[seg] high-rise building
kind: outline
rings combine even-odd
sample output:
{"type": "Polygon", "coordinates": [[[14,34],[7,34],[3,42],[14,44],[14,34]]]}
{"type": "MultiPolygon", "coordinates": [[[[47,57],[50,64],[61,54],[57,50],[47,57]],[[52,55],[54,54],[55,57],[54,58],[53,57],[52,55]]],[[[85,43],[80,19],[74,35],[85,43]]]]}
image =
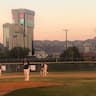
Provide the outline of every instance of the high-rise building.
{"type": "Polygon", "coordinates": [[[9,48],[9,42],[10,30],[10,24],[8,23],[4,24],[3,25],[3,42],[4,46],[9,48]]]}
{"type": "Polygon", "coordinates": [[[18,24],[14,24],[6,23],[4,24],[3,25],[3,42],[5,47],[9,48],[9,50],[13,48],[14,47],[23,47],[24,46],[23,41],[23,35],[21,34],[22,30],[20,26],[18,24]]]}
{"type": "Polygon", "coordinates": [[[33,11],[26,9],[13,9],[12,12],[13,23],[21,25],[24,25],[24,23],[26,27],[30,28],[34,28],[34,15],[35,15],[34,11],[33,11]]]}
{"type": "Polygon", "coordinates": [[[12,15],[13,23],[11,24],[5,24],[3,25],[4,41],[4,45],[10,49],[14,47],[20,47],[29,48],[30,52],[29,51],[29,55],[32,55],[33,46],[32,42],[33,44],[33,39],[34,23],[34,18],[35,12],[27,9],[13,9],[12,11],[12,15]]]}

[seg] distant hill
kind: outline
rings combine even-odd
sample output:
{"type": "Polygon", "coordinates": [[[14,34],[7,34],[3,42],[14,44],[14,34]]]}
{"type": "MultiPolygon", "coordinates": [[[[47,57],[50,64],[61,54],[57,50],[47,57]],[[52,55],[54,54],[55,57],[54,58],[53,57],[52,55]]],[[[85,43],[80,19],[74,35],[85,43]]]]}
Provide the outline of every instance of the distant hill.
{"type": "MultiPolygon", "coordinates": [[[[48,40],[40,41],[42,40],[35,40],[34,42],[34,46],[35,50],[43,50],[47,52],[48,54],[57,53],[62,53],[62,52],[65,48],[66,42],[64,41],[60,41],[56,40],[52,41],[48,40]]],[[[74,46],[79,47],[77,48],[81,51],[84,51],[83,48],[85,45],[90,45],[92,47],[96,47],[96,38],[92,38],[94,39],[89,39],[84,41],[80,40],[70,41],[67,42],[68,48],[70,46],[74,46]]],[[[95,51],[96,51],[96,49],[92,50],[95,51]]]]}
{"type": "Polygon", "coordinates": [[[47,52],[48,54],[55,53],[61,53],[64,49],[64,42],[60,41],[47,41],[49,40],[42,41],[36,40],[38,41],[34,41],[34,46],[36,50],[43,50],[47,52]]]}

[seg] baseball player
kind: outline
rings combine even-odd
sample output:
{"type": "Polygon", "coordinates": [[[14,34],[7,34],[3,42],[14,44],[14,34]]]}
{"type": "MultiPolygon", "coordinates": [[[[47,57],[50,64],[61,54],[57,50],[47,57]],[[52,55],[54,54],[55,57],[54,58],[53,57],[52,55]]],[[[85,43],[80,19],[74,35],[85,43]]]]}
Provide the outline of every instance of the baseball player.
{"type": "Polygon", "coordinates": [[[26,59],[24,59],[24,73],[25,81],[29,81],[29,71],[30,73],[29,66],[29,61],[26,59]]]}

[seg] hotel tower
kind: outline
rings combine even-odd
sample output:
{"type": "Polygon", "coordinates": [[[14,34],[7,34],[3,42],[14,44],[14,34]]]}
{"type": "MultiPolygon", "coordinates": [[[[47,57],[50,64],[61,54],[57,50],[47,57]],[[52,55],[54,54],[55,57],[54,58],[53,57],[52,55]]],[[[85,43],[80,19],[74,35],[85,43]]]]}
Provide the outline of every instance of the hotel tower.
{"type": "Polygon", "coordinates": [[[9,47],[7,48],[11,49],[15,47],[18,47],[29,48],[30,52],[29,53],[30,57],[33,53],[32,54],[33,50],[33,43],[34,37],[33,39],[34,25],[34,18],[35,12],[31,10],[25,9],[13,9],[12,12],[12,18],[13,22],[14,23],[10,24],[9,23],[3,24],[3,36],[4,40],[3,40],[5,47],[9,47]]]}

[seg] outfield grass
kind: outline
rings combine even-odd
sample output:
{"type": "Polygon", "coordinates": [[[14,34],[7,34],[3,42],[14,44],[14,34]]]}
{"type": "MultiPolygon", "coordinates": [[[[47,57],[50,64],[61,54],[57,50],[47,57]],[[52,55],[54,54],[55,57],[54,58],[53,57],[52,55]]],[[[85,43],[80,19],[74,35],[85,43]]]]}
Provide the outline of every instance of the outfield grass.
{"type": "Polygon", "coordinates": [[[30,88],[18,90],[12,92],[4,96],[96,96],[96,88],[91,87],[93,86],[90,87],[90,85],[88,86],[66,86],[52,87],[48,87],[34,88],[30,88]]]}
{"type": "MultiPolygon", "coordinates": [[[[37,77],[33,78],[31,78],[31,81],[36,82],[36,81],[39,82],[37,81],[48,82],[57,82],[65,84],[61,86],[42,87],[36,88],[28,88],[16,90],[12,92],[5,95],[3,96],[96,96],[96,78],[66,78],[62,77],[58,78],[59,77],[54,78],[50,77],[44,79],[37,77]]],[[[10,79],[13,80],[14,83],[16,79],[16,81],[20,81],[23,79],[21,78],[17,79],[13,78],[15,79],[10,79]]],[[[6,80],[5,82],[7,82],[6,80]]]]}

